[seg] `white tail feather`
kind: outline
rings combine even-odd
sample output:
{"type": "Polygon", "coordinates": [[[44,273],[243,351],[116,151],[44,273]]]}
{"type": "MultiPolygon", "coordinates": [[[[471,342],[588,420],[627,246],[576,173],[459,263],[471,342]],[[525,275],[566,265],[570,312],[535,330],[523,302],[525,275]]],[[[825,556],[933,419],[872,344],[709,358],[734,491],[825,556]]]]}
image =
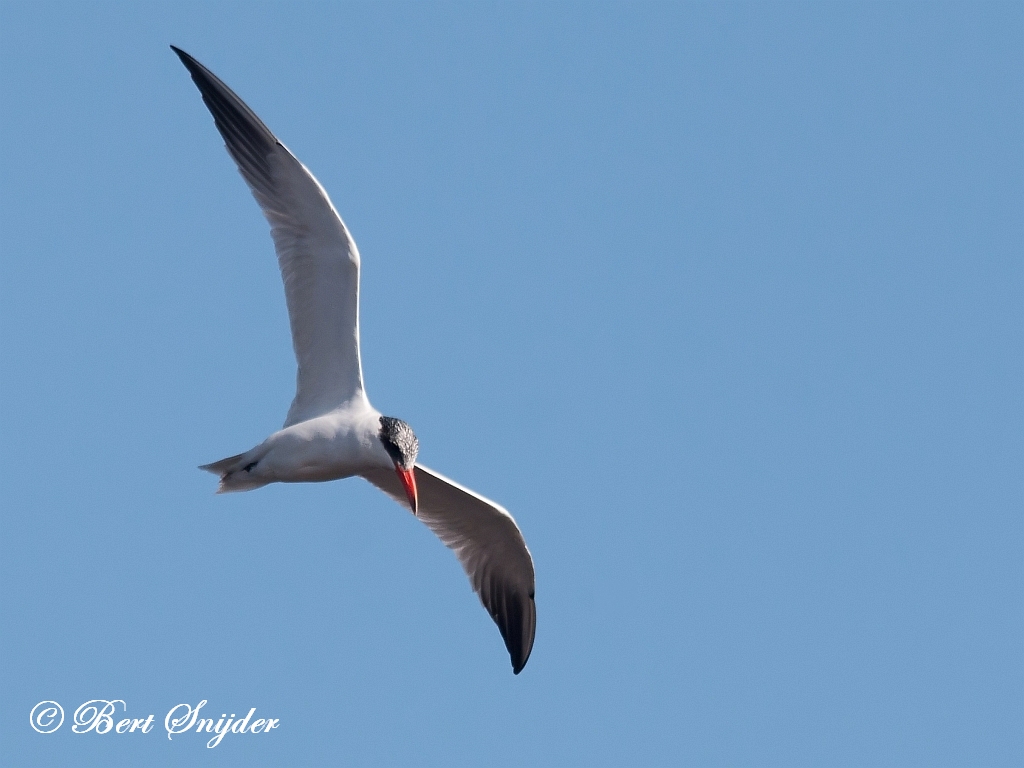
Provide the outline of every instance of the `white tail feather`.
{"type": "Polygon", "coordinates": [[[198,467],[221,477],[217,493],[224,493],[251,490],[269,484],[268,480],[260,478],[251,471],[261,457],[257,448],[246,452],[198,467]]]}

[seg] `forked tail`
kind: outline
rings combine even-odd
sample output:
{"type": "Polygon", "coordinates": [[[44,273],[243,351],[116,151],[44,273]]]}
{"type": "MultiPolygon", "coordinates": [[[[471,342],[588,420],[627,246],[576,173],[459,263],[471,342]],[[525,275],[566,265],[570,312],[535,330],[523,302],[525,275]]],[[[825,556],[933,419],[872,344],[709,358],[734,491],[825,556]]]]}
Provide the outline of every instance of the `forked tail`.
{"type": "Polygon", "coordinates": [[[217,493],[223,493],[250,490],[267,485],[270,481],[261,478],[253,472],[260,458],[259,451],[260,446],[244,453],[222,459],[213,463],[198,467],[219,476],[220,482],[217,493]]]}

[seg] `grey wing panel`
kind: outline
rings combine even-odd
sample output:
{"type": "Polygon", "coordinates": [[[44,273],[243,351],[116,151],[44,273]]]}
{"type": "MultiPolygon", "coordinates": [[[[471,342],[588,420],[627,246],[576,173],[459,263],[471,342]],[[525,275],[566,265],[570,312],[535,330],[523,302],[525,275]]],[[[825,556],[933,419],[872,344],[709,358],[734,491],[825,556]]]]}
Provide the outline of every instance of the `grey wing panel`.
{"type": "MultiPolygon", "coordinates": [[[[532,651],[536,628],[535,586],[533,562],[524,540],[514,520],[502,507],[418,464],[415,473],[419,496],[418,517],[456,554],[481,602],[498,627],[510,655],[514,673],[518,674],[524,667],[532,651]]],[[[367,478],[408,509],[403,489],[395,473],[383,470],[365,474],[367,478]]]]}

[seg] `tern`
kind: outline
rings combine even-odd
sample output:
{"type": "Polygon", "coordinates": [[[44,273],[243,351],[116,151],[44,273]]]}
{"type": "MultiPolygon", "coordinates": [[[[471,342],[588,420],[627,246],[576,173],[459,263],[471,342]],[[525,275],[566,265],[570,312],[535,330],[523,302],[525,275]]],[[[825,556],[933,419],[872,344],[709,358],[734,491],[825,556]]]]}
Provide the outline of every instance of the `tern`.
{"type": "Polygon", "coordinates": [[[534,642],[536,621],[534,568],[531,555],[512,516],[501,506],[418,463],[418,439],[406,421],[382,415],[371,405],[364,388],[359,350],[358,301],[360,258],[356,244],[320,183],[229,87],[186,52],[171,46],[191,75],[230,154],[269,223],[284,285],[297,368],[297,390],[282,429],[246,452],[199,467],[220,476],[219,493],[252,490],[274,482],[321,482],[356,476],[363,477],[409,509],[456,554],[482,604],[498,626],[517,675],[526,665],[534,642]]]}

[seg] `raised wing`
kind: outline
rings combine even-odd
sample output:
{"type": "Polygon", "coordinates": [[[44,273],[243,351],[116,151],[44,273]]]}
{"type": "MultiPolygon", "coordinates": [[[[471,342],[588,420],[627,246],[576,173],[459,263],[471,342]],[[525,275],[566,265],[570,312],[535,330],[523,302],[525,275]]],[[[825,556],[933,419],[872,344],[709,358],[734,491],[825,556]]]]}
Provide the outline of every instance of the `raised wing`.
{"type": "Polygon", "coordinates": [[[269,130],[249,107],[211,72],[184,51],[171,46],[190,73],[212,115],[229,152],[269,222],[285,288],[294,349],[298,365],[297,390],[284,426],[324,414],[358,397],[364,398],[359,348],[358,311],[359,254],[353,239],[318,181],[269,130]]]}
{"type": "MultiPolygon", "coordinates": [[[[458,557],[483,605],[497,625],[509,651],[514,673],[518,674],[526,664],[533,646],[536,626],[535,587],[533,562],[522,535],[510,514],[500,506],[417,463],[415,473],[418,492],[418,516],[458,557]]],[[[375,469],[363,476],[408,509],[409,504],[396,472],[375,469]]]]}

